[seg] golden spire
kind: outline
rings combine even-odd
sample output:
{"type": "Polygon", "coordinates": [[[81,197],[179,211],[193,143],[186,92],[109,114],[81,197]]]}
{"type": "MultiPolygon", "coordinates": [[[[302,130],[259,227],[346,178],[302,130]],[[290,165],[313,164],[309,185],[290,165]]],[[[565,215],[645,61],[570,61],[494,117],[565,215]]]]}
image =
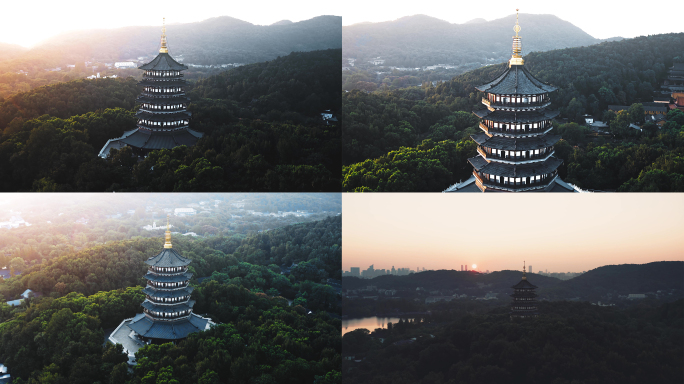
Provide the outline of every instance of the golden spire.
{"type": "Polygon", "coordinates": [[[522,280],[526,280],[526,271],[525,262],[524,260],[523,275],[522,280]]]}
{"type": "Polygon", "coordinates": [[[524,61],[522,58],[522,47],[521,38],[519,35],[521,28],[519,24],[519,17],[518,13],[519,9],[516,9],[516,23],[513,29],[516,34],[513,38],[513,54],[509,62],[509,67],[513,65],[523,65],[524,61]]]}
{"type": "Polygon", "coordinates": [[[171,235],[169,221],[169,217],[167,214],[167,228],[165,236],[165,241],[164,248],[166,249],[170,249],[172,248],[171,239],[171,235]]]}
{"type": "Polygon", "coordinates": [[[161,41],[161,47],[159,51],[161,53],[168,53],[166,38],[165,18],[163,18],[163,23],[161,41]]]}

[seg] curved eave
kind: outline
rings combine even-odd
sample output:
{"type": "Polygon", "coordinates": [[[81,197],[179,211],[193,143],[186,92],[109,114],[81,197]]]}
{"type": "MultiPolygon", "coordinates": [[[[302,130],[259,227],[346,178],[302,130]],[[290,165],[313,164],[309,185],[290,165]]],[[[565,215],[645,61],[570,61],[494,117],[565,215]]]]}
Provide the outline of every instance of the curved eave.
{"type": "Polygon", "coordinates": [[[143,277],[149,281],[153,281],[161,283],[173,283],[187,281],[191,279],[194,273],[188,272],[177,275],[169,275],[153,274],[149,272],[143,277]]]}
{"type": "Polygon", "coordinates": [[[500,95],[536,95],[554,92],[557,88],[542,82],[537,79],[522,65],[513,65],[506,68],[503,73],[493,80],[485,84],[475,87],[478,91],[500,95]]]}
{"type": "Polygon", "coordinates": [[[491,137],[482,132],[470,136],[478,145],[493,149],[508,150],[530,150],[547,148],[555,144],[561,139],[561,135],[548,135],[526,138],[506,138],[498,136],[493,136],[491,137]]]}
{"type": "Polygon", "coordinates": [[[184,80],[165,80],[155,81],[143,80],[139,82],[138,81],[137,85],[144,86],[153,86],[160,87],[177,86],[182,87],[187,86],[187,82],[184,80]]]}
{"type": "Polygon", "coordinates": [[[155,256],[149,258],[144,262],[148,265],[158,267],[181,267],[190,264],[191,260],[186,258],[182,256],[172,248],[164,248],[160,253],[155,256]]]}
{"type": "Polygon", "coordinates": [[[534,111],[513,111],[497,110],[493,111],[487,110],[477,110],[472,112],[481,119],[504,123],[529,123],[540,122],[552,119],[559,115],[559,111],[536,110],[534,111]]]}
{"type": "Polygon", "coordinates": [[[550,157],[542,162],[537,162],[525,164],[509,164],[495,161],[489,162],[480,156],[476,156],[468,159],[469,163],[479,172],[504,177],[512,177],[516,178],[550,174],[562,164],[562,160],[554,157],[550,157]]]}
{"type": "Polygon", "coordinates": [[[182,289],[168,290],[159,289],[151,286],[146,286],[142,292],[150,296],[158,298],[173,298],[182,297],[190,295],[194,291],[194,287],[190,286],[186,287],[182,289]]]}
{"type": "Polygon", "coordinates": [[[175,61],[168,53],[159,53],[153,60],[148,63],[137,68],[147,70],[157,70],[161,71],[176,70],[184,70],[188,69],[188,67],[175,61]]]}
{"type": "Polygon", "coordinates": [[[149,103],[157,105],[171,105],[181,103],[186,103],[190,102],[190,98],[184,95],[178,95],[170,97],[158,98],[154,98],[140,95],[136,99],[136,103],[149,103]]]}
{"type": "Polygon", "coordinates": [[[143,111],[138,111],[135,116],[139,119],[143,119],[151,121],[176,121],[182,119],[187,119],[192,115],[189,111],[166,113],[161,112],[159,113],[154,113],[143,111]]]}
{"type": "Polygon", "coordinates": [[[171,313],[192,310],[196,300],[190,300],[187,302],[171,305],[167,305],[157,304],[147,300],[146,300],[140,305],[144,308],[150,311],[165,313],[171,313]]]}

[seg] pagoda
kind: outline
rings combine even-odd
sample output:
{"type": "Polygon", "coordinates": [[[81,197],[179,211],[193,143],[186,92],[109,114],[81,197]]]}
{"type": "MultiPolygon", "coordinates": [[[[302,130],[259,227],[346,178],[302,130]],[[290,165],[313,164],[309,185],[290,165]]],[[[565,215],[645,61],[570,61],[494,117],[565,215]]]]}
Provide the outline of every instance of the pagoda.
{"type": "Polygon", "coordinates": [[[109,140],[99,153],[100,157],[107,158],[111,149],[120,149],[126,146],[133,148],[133,152],[139,156],[146,156],[150,151],[162,149],[169,149],[182,145],[190,146],[195,144],[204,134],[189,129],[189,123],[191,112],[187,111],[189,100],[185,93],[186,82],[183,78],[182,71],[189,68],[175,61],[168,53],[165,23],[162,28],[161,47],[157,56],[150,62],[138,68],[144,70],[142,81],[137,84],[143,87],[142,94],[135,100],[141,106],[136,114],[137,120],[137,128],[124,133],[121,137],[109,140]]]}
{"type": "Polygon", "coordinates": [[[529,282],[526,277],[525,267],[524,266],[522,279],[520,282],[513,286],[514,292],[511,296],[513,299],[510,315],[511,319],[516,318],[524,318],[537,317],[538,315],[536,298],[537,296],[534,291],[537,287],[529,282]]]}
{"type": "Polygon", "coordinates": [[[554,144],[560,140],[560,135],[552,135],[552,119],[560,113],[546,109],[550,104],[549,94],[557,89],[538,80],[524,67],[521,38],[518,34],[521,29],[516,16],[515,35],[513,39],[513,54],[506,69],[494,80],[475,88],[485,94],[481,102],[488,108],[473,112],[481,120],[479,126],[482,132],[470,136],[478,145],[477,149],[478,155],[467,160],[474,168],[471,178],[448,188],[445,192],[467,191],[480,192],[502,191],[511,192],[534,191],[552,191],[571,192],[576,191],[574,187],[560,180],[557,169],[563,162],[554,156],[554,144]]]}
{"type": "Polygon", "coordinates": [[[186,338],[189,334],[209,329],[214,323],[209,319],[193,313],[193,307],[196,301],[189,299],[194,288],[187,285],[193,274],[187,270],[191,260],[185,258],[172,248],[171,235],[167,222],[167,227],[164,248],[158,255],[148,258],[145,262],[148,266],[148,271],[144,277],[148,283],[142,292],[147,296],[142,304],[143,312],[132,318],[124,320],[112,333],[108,339],[113,343],[122,344],[129,357],[130,364],[135,364],[134,356],[135,352],[144,345],[153,343],[157,344],[177,341],[186,338]]]}

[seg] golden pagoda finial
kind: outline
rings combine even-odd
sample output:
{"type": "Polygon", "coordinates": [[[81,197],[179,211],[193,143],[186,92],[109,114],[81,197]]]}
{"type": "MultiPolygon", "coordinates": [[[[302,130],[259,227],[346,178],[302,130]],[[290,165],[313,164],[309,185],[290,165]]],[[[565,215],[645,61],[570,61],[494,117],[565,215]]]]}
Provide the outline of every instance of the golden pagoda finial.
{"type": "Polygon", "coordinates": [[[168,53],[166,38],[165,18],[163,18],[162,34],[161,39],[161,47],[159,51],[161,53],[168,53]]]}
{"type": "Polygon", "coordinates": [[[524,260],[523,275],[522,280],[526,280],[526,269],[525,262],[524,260]]]}
{"type": "Polygon", "coordinates": [[[519,24],[519,15],[518,13],[519,9],[516,9],[516,23],[514,27],[514,30],[516,34],[513,38],[513,53],[512,57],[509,62],[509,67],[513,65],[523,65],[524,61],[522,58],[522,47],[521,38],[519,35],[521,28],[519,24]]]}
{"type": "Polygon", "coordinates": [[[169,221],[169,217],[167,214],[167,229],[165,235],[165,241],[164,248],[166,249],[170,249],[172,248],[171,237],[170,226],[169,221]]]}

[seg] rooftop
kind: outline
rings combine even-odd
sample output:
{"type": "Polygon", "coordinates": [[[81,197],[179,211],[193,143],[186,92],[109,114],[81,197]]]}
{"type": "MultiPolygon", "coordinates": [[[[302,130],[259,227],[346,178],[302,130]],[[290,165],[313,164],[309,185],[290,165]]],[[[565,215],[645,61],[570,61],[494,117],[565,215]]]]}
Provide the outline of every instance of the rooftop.
{"type": "Polygon", "coordinates": [[[492,81],[483,85],[476,87],[478,91],[502,95],[532,95],[543,94],[555,91],[557,88],[539,81],[522,65],[511,65],[504,70],[504,72],[492,81]]]}
{"type": "Polygon", "coordinates": [[[184,70],[188,69],[188,67],[175,61],[168,53],[159,53],[152,61],[137,68],[147,70],[157,70],[161,71],[170,70],[184,70]]]}
{"type": "Polygon", "coordinates": [[[182,256],[172,248],[165,248],[157,255],[153,257],[148,258],[145,263],[151,266],[160,267],[177,267],[186,266],[190,264],[191,260],[186,258],[182,256]]]}

